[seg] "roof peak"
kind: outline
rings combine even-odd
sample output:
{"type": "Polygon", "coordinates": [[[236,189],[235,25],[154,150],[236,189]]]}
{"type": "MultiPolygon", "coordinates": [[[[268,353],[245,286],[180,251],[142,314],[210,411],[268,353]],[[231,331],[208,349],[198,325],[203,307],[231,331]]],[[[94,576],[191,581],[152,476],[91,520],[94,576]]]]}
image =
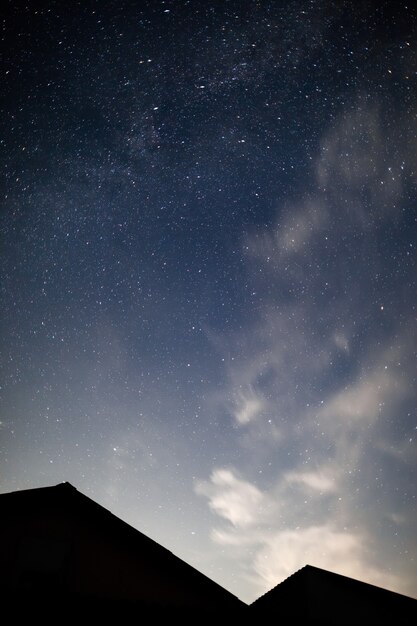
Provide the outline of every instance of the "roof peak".
{"type": "Polygon", "coordinates": [[[64,481],[54,486],[60,488],[71,489],[77,491],[77,488],[67,481],[64,481]]]}

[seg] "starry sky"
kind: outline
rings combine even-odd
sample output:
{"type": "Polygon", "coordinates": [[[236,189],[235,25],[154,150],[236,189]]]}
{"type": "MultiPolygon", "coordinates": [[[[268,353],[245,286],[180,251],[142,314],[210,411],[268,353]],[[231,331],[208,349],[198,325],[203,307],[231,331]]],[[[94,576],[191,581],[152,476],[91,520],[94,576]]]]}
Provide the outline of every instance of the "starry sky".
{"type": "Polygon", "coordinates": [[[411,595],[417,596],[416,246],[417,242],[417,10],[412,2],[325,0],[150,0],[16,1],[2,2],[0,252],[0,492],[5,492],[68,482],[249,603],[307,563],[411,595]]]}

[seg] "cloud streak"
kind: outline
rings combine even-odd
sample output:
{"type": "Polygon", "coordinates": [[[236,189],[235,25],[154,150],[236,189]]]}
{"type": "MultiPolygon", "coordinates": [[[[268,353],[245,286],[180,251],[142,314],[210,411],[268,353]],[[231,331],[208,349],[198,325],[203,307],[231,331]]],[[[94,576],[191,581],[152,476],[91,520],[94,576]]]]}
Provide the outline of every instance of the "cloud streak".
{"type": "Polygon", "coordinates": [[[256,418],[266,406],[265,400],[254,391],[252,387],[248,387],[245,391],[241,390],[236,394],[236,399],[234,413],[234,417],[237,423],[241,425],[247,424],[256,418]]]}
{"type": "Polygon", "coordinates": [[[383,129],[383,110],[361,97],[323,134],[317,158],[312,167],[313,187],[311,194],[278,209],[276,221],[269,227],[255,230],[244,238],[244,247],[254,292],[262,294],[257,318],[234,339],[240,350],[228,369],[223,406],[233,406],[231,414],[237,435],[237,443],[248,458],[238,466],[215,466],[209,480],[196,483],[196,494],[205,497],[216,520],[210,531],[214,544],[238,551],[246,565],[242,576],[250,579],[260,593],[267,590],[307,563],[409,594],[417,573],[398,560],[394,547],[386,547],[386,532],[401,534],[403,543],[413,545],[411,514],[407,503],[399,512],[394,476],[405,475],[416,467],[416,455],[411,454],[408,437],[394,434],[408,423],[410,402],[415,398],[412,354],[417,345],[412,312],[401,304],[401,318],[397,318],[398,304],[386,286],[378,284],[385,261],[377,246],[387,224],[394,224],[407,186],[407,150],[396,154],[393,135],[383,129]],[[391,551],[396,570],[379,557],[391,551]],[[389,456],[391,473],[385,467],[384,458],[389,456]]]}
{"type": "Polygon", "coordinates": [[[210,478],[210,481],[197,483],[195,489],[197,494],[208,497],[210,509],[219,516],[231,523],[236,528],[245,529],[249,528],[255,524],[264,510],[266,503],[264,496],[258,488],[247,481],[240,479],[233,470],[229,469],[220,468],[214,470],[210,478]]]}

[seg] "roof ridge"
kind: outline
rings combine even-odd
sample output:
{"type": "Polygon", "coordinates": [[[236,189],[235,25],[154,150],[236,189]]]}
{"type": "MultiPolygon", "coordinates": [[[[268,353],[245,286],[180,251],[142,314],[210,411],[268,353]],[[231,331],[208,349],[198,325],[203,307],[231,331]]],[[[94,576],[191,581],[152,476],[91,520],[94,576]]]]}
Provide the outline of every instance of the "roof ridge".
{"type": "Polygon", "coordinates": [[[251,606],[257,602],[261,599],[279,586],[293,577],[304,569],[313,567],[307,564],[296,570],[291,574],[278,583],[273,587],[260,596],[253,602],[252,602],[250,606],[251,606]]]}
{"type": "Polygon", "coordinates": [[[31,492],[48,491],[54,490],[58,488],[61,489],[64,485],[66,489],[70,487],[76,491],[78,490],[70,483],[68,482],[64,482],[54,485],[49,485],[37,487],[34,487],[19,489],[12,491],[7,491],[0,493],[1,496],[10,496],[8,495],[18,496],[21,494],[23,494],[31,492]]]}

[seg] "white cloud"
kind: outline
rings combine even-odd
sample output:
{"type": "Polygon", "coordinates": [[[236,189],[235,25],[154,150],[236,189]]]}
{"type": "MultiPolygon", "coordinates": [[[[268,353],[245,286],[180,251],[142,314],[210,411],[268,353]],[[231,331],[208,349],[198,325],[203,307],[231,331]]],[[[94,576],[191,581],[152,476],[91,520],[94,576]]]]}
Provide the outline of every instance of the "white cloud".
{"type": "Polygon", "coordinates": [[[345,520],[339,519],[338,514],[329,510],[326,521],[320,523],[304,519],[304,526],[293,527],[284,516],[299,502],[299,494],[292,489],[292,485],[298,484],[319,495],[334,495],[336,484],[328,475],[330,468],[312,472],[302,471],[285,474],[273,492],[263,492],[254,485],[240,478],[230,469],[217,469],[212,474],[210,480],[196,485],[196,492],[207,497],[212,511],[232,525],[212,528],[211,538],[214,543],[231,549],[249,560],[244,576],[251,580],[253,597],[247,600],[252,600],[281,582],[301,568],[308,564],[387,588],[401,590],[401,581],[394,575],[373,564],[371,543],[366,533],[358,529],[353,532],[342,525],[345,520]]]}
{"type": "Polygon", "coordinates": [[[332,493],[336,491],[337,487],[337,481],[335,476],[331,476],[331,470],[318,470],[314,471],[297,471],[289,472],[284,476],[284,480],[290,484],[297,484],[309,491],[317,492],[321,494],[324,493],[332,493]]]}
{"type": "Polygon", "coordinates": [[[214,528],[211,532],[211,537],[212,541],[220,545],[227,546],[231,546],[235,548],[245,548],[253,546],[258,543],[262,544],[264,539],[261,532],[252,529],[250,532],[246,528],[244,532],[237,533],[234,529],[230,530],[231,529],[214,528]]]}
{"type": "Polygon", "coordinates": [[[369,379],[361,380],[331,397],[321,412],[321,416],[329,418],[334,423],[339,423],[342,421],[372,423],[377,415],[379,405],[383,398],[384,392],[391,382],[388,377],[383,374],[369,379]]]}
{"type": "Polygon", "coordinates": [[[279,226],[276,232],[277,242],[280,252],[285,255],[297,253],[306,248],[316,234],[323,229],[327,221],[327,213],[322,204],[316,201],[310,201],[297,210],[291,210],[281,226],[279,226]]]}
{"type": "Polygon", "coordinates": [[[392,145],[383,134],[379,110],[366,104],[343,114],[324,137],[315,169],[317,187],[314,200],[301,199],[288,210],[282,209],[273,227],[252,233],[244,242],[252,270],[254,292],[261,294],[258,320],[232,339],[237,348],[228,366],[223,405],[232,413],[236,424],[249,426],[239,430],[239,447],[248,451],[246,462],[261,468],[274,484],[265,492],[242,478],[233,470],[215,469],[209,481],[197,484],[196,492],[208,498],[210,508],[219,518],[209,534],[214,544],[239,552],[253,581],[264,592],[308,563],[394,590],[404,589],[404,582],[387,572],[388,564],[377,565],[379,553],[390,553],[391,546],[383,546],[382,518],[401,525],[404,512],[395,516],[395,501],[389,483],[378,474],[382,451],[403,464],[413,452],[409,434],[393,444],[391,429],[400,420],[402,405],[412,391],[412,377],[415,349],[415,322],[400,329],[392,316],[393,333],[381,347],[382,334],[374,334],[368,322],[382,325],[389,317],[388,297],[384,305],[384,317],[379,315],[381,303],[366,291],[378,275],[378,257],[369,252],[369,268],[364,265],[358,274],[348,272],[357,265],[346,253],[352,233],[361,245],[372,245],[361,238],[370,226],[378,236],[377,216],[390,217],[401,194],[405,176],[397,162],[390,163],[392,145]],[[336,253],[330,260],[325,236],[330,239],[336,253]],[[278,429],[273,437],[271,425],[278,429]]]}
{"type": "Polygon", "coordinates": [[[315,566],[387,588],[398,587],[398,580],[392,575],[381,571],[367,562],[367,552],[365,544],[365,538],[361,535],[339,530],[329,524],[315,526],[278,532],[269,537],[262,548],[258,552],[254,561],[254,569],[262,581],[265,591],[278,584],[307,564],[315,566]]]}
{"type": "MultiPolygon", "coordinates": [[[[329,396],[315,413],[310,414],[311,420],[318,424],[328,444],[334,466],[344,472],[360,467],[366,462],[367,457],[380,447],[384,439],[382,433],[387,416],[410,394],[405,380],[401,380],[390,364],[386,366],[380,365],[366,371],[349,385],[334,394],[329,396]]],[[[384,357],[381,351],[381,359],[384,364],[384,357]]],[[[347,485],[342,488],[346,489],[347,485]]]]}
{"type": "Polygon", "coordinates": [[[255,486],[249,482],[238,478],[234,472],[230,469],[216,469],[212,473],[209,481],[203,481],[196,484],[195,489],[197,494],[206,496],[209,501],[209,506],[211,510],[237,528],[247,528],[257,523],[264,513],[266,503],[266,499],[260,490],[255,486]]]}
{"type": "MultiPolygon", "coordinates": [[[[353,228],[367,229],[381,219],[390,219],[397,213],[399,201],[403,193],[406,174],[406,163],[412,160],[407,145],[401,145],[400,155],[395,148],[398,144],[398,138],[388,135],[379,108],[360,98],[352,110],[344,110],[324,135],[320,145],[320,154],[313,164],[313,174],[316,187],[311,198],[301,199],[290,206],[278,208],[279,218],[273,227],[252,233],[244,242],[244,248],[250,257],[260,259],[274,272],[281,265],[303,257],[310,258],[314,253],[314,244],[319,241],[318,236],[324,233],[334,237],[353,228]]],[[[409,121],[399,123],[405,136],[409,133],[409,121]]],[[[292,263],[291,274],[297,278],[296,268],[292,263]]],[[[300,270],[299,276],[303,281],[306,275],[300,270]]]]}
{"type": "Polygon", "coordinates": [[[247,238],[245,242],[245,249],[252,257],[261,259],[268,263],[272,263],[271,268],[275,270],[275,264],[293,255],[308,252],[308,247],[314,240],[318,233],[322,232],[328,223],[328,214],[323,199],[311,199],[300,203],[300,206],[292,206],[283,211],[285,216],[272,229],[260,231],[247,238]]]}
{"type": "Polygon", "coordinates": [[[387,366],[387,370],[378,368],[361,377],[349,386],[331,396],[320,411],[319,418],[324,419],[329,432],[339,433],[345,430],[360,430],[365,427],[369,427],[376,421],[384,406],[395,401],[405,393],[405,387],[395,374],[391,372],[387,366]]]}
{"type": "Polygon", "coordinates": [[[237,423],[243,425],[248,423],[255,419],[262,411],[265,407],[266,403],[263,398],[256,394],[253,389],[250,387],[244,391],[240,391],[238,392],[235,404],[234,417],[237,423]]]}

